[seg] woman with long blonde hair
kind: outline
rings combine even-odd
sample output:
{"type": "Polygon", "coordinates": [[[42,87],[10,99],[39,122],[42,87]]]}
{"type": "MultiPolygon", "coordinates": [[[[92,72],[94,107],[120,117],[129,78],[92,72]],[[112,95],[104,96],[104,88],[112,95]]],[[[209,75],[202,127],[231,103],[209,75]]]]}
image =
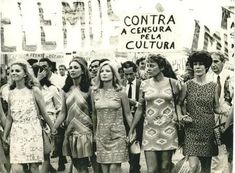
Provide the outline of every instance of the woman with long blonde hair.
{"type": "Polygon", "coordinates": [[[126,132],[123,117],[125,117],[130,126],[132,120],[132,116],[130,110],[128,98],[124,90],[122,90],[120,78],[117,70],[114,64],[109,61],[104,61],[100,66],[97,76],[96,84],[92,93],[93,113],[94,131],[96,137],[97,155],[97,162],[101,164],[102,169],[103,173],[120,173],[121,169],[121,163],[128,161],[128,154],[126,132]]]}
{"type": "Polygon", "coordinates": [[[12,63],[10,67],[10,88],[8,100],[9,100],[9,106],[7,118],[3,136],[3,141],[6,142],[8,137],[10,138],[10,163],[12,164],[11,173],[20,172],[24,173],[22,164],[28,164],[31,171],[35,173],[39,173],[39,163],[42,163],[44,159],[43,156],[43,147],[42,128],[40,124],[40,116],[46,121],[50,128],[52,128],[52,123],[50,119],[47,115],[45,109],[45,104],[40,90],[37,86],[38,84],[34,77],[29,65],[24,59],[18,59],[12,63]],[[39,115],[38,109],[40,111],[41,115],[39,115]]]}

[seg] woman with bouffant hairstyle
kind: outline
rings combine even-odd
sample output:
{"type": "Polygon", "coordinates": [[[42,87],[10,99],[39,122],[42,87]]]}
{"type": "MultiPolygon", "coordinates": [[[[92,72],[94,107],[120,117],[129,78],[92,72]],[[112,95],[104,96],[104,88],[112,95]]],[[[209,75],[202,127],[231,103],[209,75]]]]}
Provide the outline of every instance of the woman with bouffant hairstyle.
{"type": "Polygon", "coordinates": [[[102,169],[103,173],[120,173],[121,169],[121,163],[128,161],[128,154],[126,132],[123,117],[125,117],[130,127],[132,116],[130,111],[129,102],[127,95],[123,89],[122,91],[121,83],[117,68],[111,61],[106,61],[101,64],[97,75],[97,79],[96,84],[92,93],[93,116],[95,136],[96,136],[97,156],[97,162],[101,164],[102,169]]]}
{"type": "Polygon", "coordinates": [[[186,110],[185,114],[187,114],[191,117],[193,121],[185,127],[185,144],[183,147],[183,154],[189,156],[189,163],[193,173],[197,173],[199,169],[199,162],[201,165],[201,173],[211,173],[211,162],[212,156],[218,155],[218,147],[214,141],[214,131],[213,129],[215,125],[215,113],[221,113],[219,105],[219,86],[215,83],[207,79],[206,74],[211,66],[212,62],[211,54],[206,51],[196,51],[189,55],[188,61],[191,68],[193,69],[194,77],[193,79],[187,81],[185,87],[183,88],[184,92],[184,97],[182,98],[186,100],[186,110]]]}

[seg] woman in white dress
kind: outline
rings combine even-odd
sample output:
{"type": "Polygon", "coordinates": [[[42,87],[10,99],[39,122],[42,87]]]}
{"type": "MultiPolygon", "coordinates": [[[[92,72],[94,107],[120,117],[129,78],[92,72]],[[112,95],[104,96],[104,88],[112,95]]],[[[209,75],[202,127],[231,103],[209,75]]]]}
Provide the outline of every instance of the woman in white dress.
{"type": "Polygon", "coordinates": [[[22,164],[28,164],[28,165],[32,173],[39,173],[39,163],[42,163],[44,159],[43,156],[43,146],[42,129],[41,127],[37,109],[39,109],[41,113],[42,118],[46,121],[50,128],[52,127],[52,123],[50,119],[47,115],[45,109],[45,105],[44,100],[40,91],[38,87],[36,87],[37,83],[29,72],[29,67],[26,61],[22,59],[18,59],[11,64],[11,72],[10,70],[11,79],[9,95],[9,109],[7,117],[6,125],[4,131],[3,137],[3,141],[7,142],[7,138],[9,135],[10,145],[10,162],[12,165],[11,172],[24,173],[22,164]]]}

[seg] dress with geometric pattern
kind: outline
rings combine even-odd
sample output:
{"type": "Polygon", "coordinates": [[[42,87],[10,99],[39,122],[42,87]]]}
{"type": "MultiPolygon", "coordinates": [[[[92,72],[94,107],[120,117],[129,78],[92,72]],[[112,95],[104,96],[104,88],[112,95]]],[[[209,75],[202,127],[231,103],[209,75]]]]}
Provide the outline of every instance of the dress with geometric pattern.
{"type": "Polygon", "coordinates": [[[147,80],[143,81],[141,85],[141,90],[145,93],[146,109],[146,113],[145,111],[146,116],[144,121],[143,138],[142,146],[145,151],[154,151],[173,150],[178,147],[178,139],[175,124],[173,120],[173,116],[175,112],[174,107],[171,87],[169,82],[166,82],[162,85],[157,87],[152,78],[147,80]]]}
{"type": "Polygon", "coordinates": [[[89,100],[89,93],[85,93],[80,90],[79,88],[75,87],[71,87],[70,91],[64,94],[64,96],[66,101],[66,105],[67,115],[65,122],[66,129],[65,133],[70,137],[64,139],[63,148],[63,154],[66,156],[70,156],[73,158],[86,158],[92,156],[93,153],[92,148],[93,139],[92,128],[92,120],[90,115],[89,100]]]}

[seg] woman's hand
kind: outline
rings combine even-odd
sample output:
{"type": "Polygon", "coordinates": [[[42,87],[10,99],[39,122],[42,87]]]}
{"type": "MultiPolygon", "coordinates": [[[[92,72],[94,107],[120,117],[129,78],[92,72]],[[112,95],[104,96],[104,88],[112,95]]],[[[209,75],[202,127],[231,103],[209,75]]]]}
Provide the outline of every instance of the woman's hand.
{"type": "Polygon", "coordinates": [[[9,152],[9,141],[3,134],[2,140],[2,144],[5,152],[9,152]]]}
{"type": "Polygon", "coordinates": [[[51,135],[54,136],[58,133],[57,128],[56,130],[53,126],[51,129],[51,135]]]}
{"type": "Polygon", "coordinates": [[[181,121],[183,121],[185,123],[192,123],[193,119],[188,115],[187,114],[185,115],[181,115],[181,121]]]}
{"type": "Polygon", "coordinates": [[[136,138],[136,131],[134,130],[130,130],[128,136],[128,140],[131,145],[135,140],[136,138]]]}

